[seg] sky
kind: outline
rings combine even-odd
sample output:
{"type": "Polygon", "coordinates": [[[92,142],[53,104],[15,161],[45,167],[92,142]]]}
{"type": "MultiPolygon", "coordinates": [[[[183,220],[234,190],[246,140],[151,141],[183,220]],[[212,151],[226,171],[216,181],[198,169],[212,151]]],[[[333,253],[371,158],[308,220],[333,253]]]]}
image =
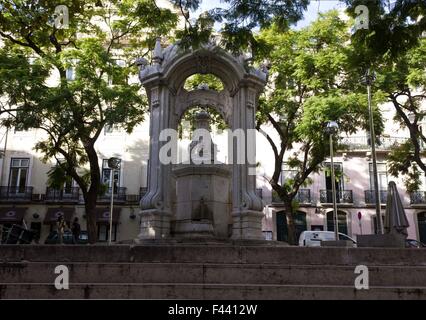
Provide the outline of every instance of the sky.
{"type": "MultiPolygon", "coordinates": [[[[341,1],[335,0],[312,0],[306,11],[304,17],[295,27],[297,29],[303,28],[316,19],[318,12],[325,12],[335,8],[339,9],[343,9],[344,5],[341,1]]],[[[197,17],[201,13],[208,10],[218,7],[225,7],[225,4],[218,0],[203,0],[200,7],[193,15],[193,17],[197,17]]],[[[216,24],[214,28],[218,29],[220,28],[220,24],[216,24]]]]}

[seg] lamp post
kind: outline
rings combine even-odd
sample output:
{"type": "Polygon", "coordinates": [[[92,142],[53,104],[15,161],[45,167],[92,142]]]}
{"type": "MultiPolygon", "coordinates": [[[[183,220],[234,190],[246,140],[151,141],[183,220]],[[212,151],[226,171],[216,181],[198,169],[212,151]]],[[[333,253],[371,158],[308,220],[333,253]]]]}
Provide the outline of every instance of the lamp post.
{"type": "Polygon", "coordinates": [[[113,157],[112,157],[108,159],[108,165],[111,170],[111,176],[112,182],[111,191],[110,210],[110,214],[109,219],[110,217],[109,226],[109,239],[108,244],[111,245],[112,239],[112,230],[113,212],[113,208],[114,188],[114,180],[115,170],[120,168],[120,164],[121,160],[117,158],[113,157]]]}
{"type": "Polygon", "coordinates": [[[338,130],[338,125],[335,121],[331,121],[327,123],[326,131],[329,135],[330,152],[331,166],[331,174],[332,190],[333,212],[334,227],[335,235],[335,240],[337,241],[339,240],[338,233],[338,221],[337,208],[336,189],[335,180],[334,161],[333,156],[334,158],[333,145],[333,136],[338,130]]]}
{"type": "Polygon", "coordinates": [[[370,69],[368,68],[366,73],[363,79],[362,78],[363,83],[367,86],[368,102],[369,116],[370,138],[372,158],[373,174],[374,189],[375,199],[376,219],[377,223],[377,234],[383,234],[383,226],[381,217],[380,196],[379,186],[378,182],[377,163],[375,144],[374,120],[372,108],[371,97],[371,85],[375,79],[375,75],[370,73],[370,69]]]}

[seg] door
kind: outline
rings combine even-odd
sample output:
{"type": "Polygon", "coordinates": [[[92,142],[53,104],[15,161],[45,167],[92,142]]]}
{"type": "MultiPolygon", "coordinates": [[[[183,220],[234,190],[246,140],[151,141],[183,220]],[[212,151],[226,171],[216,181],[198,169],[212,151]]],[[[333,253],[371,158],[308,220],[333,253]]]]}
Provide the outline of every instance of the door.
{"type": "MultiPolygon", "coordinates": [[[[281,241],[288,242],[288,229],[286,213],[283,211],[276,213],[277,231],[277,241],[281,241]]],[[[307,230],[306,215],[306,213],[302,212],[296,212],[295,215],[294,220],[296,235],[296,243],[299,239],[300,235],[302,232],[307,230]]]]}
{"type": "Polygon", "coordinates": [[[418,223],[419,237],[419,241],[426,244],[426,212],[421,212],[423,213],[419,213],[417,217],[418,217],[418,223]]]}
{"type": "Polygon", "coordinates": [[[29,158],[12,158],[11,161],[9,180],[9,193],[25,193],[26,189],[29,169],[29,158]]]}
{"type": "MultiPolygon", "coordinates": [[[[338,211],[338,231],[341,233],[348,235],[348,230],[347,215],[346,213],[342,211],[338,211]]],[[[333,211],[329,211],[327,214],[327,231],[333,231],[335,230],[334,226],[334,222],[333,211]]]]}
{"type": "Polygon", "coordinates": [[[276,213],[276,219],[277,237],[277,241],[282,241],[287,242],[288,240],[288,234],[287,221],[285,212],[281,211],[276,213]]]}

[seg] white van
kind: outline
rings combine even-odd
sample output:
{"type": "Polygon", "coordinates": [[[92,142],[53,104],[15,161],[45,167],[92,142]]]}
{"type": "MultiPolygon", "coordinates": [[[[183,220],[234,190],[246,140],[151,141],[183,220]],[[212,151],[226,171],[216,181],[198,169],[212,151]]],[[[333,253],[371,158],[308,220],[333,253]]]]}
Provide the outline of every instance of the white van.
{"type": "MultiPolygon", "coordinates": [[[[299,239],[299,246],[313,247],[317,247],[321,246],[321,241],[331,241],[335,240],[335,236],[334,231],[303,231],[300,236],[299,239]]],[[[356,241],[348,236],[339,232],[339,240],[347,240],[352,241],[354,245],[356,245],[356,241]]]]}

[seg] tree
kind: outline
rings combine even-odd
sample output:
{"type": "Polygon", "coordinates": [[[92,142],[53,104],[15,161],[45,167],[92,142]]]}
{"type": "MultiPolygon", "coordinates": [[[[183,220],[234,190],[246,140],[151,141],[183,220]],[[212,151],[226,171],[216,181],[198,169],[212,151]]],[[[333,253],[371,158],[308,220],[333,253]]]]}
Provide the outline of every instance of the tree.
{"type": "Polygon", "coordinates": [[[310,0],[291,0],[273,1],[265,0],[261,1],[239,0],[224,0],[225,8],[215,8],[200,15],[195,21],[190,19],[190,11],[196,11],[200,6],[202,0],[172,0],[171,2],[180,8],[182,13],[186,19],[185,28],[176,35],[181,41],[181,45],[185,47],[196,46],[209,40],[212,35],[214,22],[218,22],[222,23],[222,27],[220,31],[222,44],[228,50],[234,52],[250,49],[255,53],[261,53],[264,49],[264,44],[261,39],[255,37],[255,30],[269,27],[274,23],[275,27],[283,31],[288,29],[290,25],[295,23],[303,17],[304,10],[306,10],[310,0]]]}
{"type": "Polygon", "coordinates": [[[421,171],[426,175],[425,151],[423,147],[426,140],[422,127],[426,113],[425,105],[426,99],[426,41],[424,37],[426,30],[426,2],[419,0],[406,1],[400,0],[389,6],[386,1],[361,1],[345,1],[349,4],[348,13],[354,17],[354,8],[360,4],[366,4],[369,10],[369,29],[362,29],[355,32],[352,37],[352,44],[354,48],[354,62],[365,69],[370,68],[376,71],[377,79],[374,83],[373,90],[381,91],[385,98],[384,102],[390,102],[396,111],[395,119],[401,126],[409,131],[410,139],[406,142],[394,146],[387,159],[389,164],[389,171],[393,176],[406,175],[405,184],[408,192],[416,191],[420,186],[419,178],[421,171]]]}
{"type": "Polygon", "coordinates": [[[171,11],[159,8],[151,0],[97,1],[66,0],[60,3],[67,6],[69,14],[69,24],[67,28],[51,23],[54,11],[50,1],[37,0],[27,1],[1,0],[0,5],[0,35],[5,45],[0,49],[0,95],[3,99],[2,112],[7,113],[0,123],[7,127],[18,126],[24,129],[37,129],[45,133],[44,138],[36,143],[35,148],[43,154],[43,160],[56,159],[57,169],[50,172],[51,179],[64,181],[70,177],[78,184],[83,195],[90,243],[96,242],[97,236],[96,213],[96,201],[101,189],[99,161],[95,146],[97,140],[105,124],[117,124],[129,132],[144,119],[147,103],[142,94],[140,84],[127,84],[128,77],[137,74],[137,68],[133,62],[137,57],[145,57],[153,46],[155,37],[169,33],[176,23],[177,17],[171,11]],[[75,72],[75,79],[70,79],[68,71],[75,72]],[[116,59],[121,59],[124,63],[118,64],[116,59]]]}
{"type": "MultiPolygon", "coordinates": [[[[352,79],[358,78],[357,70],[351,68],[350,58],[352,54],[349,44],[349,24],[341,20],[337,11],[332,11],[320,15],[319,19],[306,28],[299,31],[290,30],[284,33],[279,32],[274,25],[260,34],[260,38],[273,48],[267,56],[260,56],[259,59],[268,58],[271,66],[268,87],[260,105],[257,116],[258,120],[257,129],[264,134],[274,152],[275,168],[269,183],[283,202],[288,219],[289,243],[296,244],[294,218],[296,203],[295,198],[300,188],[310,183],[310,175],[319,171],[323,162],[329,154],[329,137],[324,133],[327,121],[337,121],[341,132],[354,133],[360,128],[368,128],[368,108],[366,95],[358,83],[352,79]],[[281,182],[280,178],[284,160],[292,170],[298,171],[294,177],[281,182]],[[269,135],[264,129],[265,124],[272,126],[274,134],[269,135]]],[[[381,118],[379,114],[375,118],[377,133],[382,130],[381,118]]],[[[334,146],[340,147],[336,138],[334,146]]]]}

